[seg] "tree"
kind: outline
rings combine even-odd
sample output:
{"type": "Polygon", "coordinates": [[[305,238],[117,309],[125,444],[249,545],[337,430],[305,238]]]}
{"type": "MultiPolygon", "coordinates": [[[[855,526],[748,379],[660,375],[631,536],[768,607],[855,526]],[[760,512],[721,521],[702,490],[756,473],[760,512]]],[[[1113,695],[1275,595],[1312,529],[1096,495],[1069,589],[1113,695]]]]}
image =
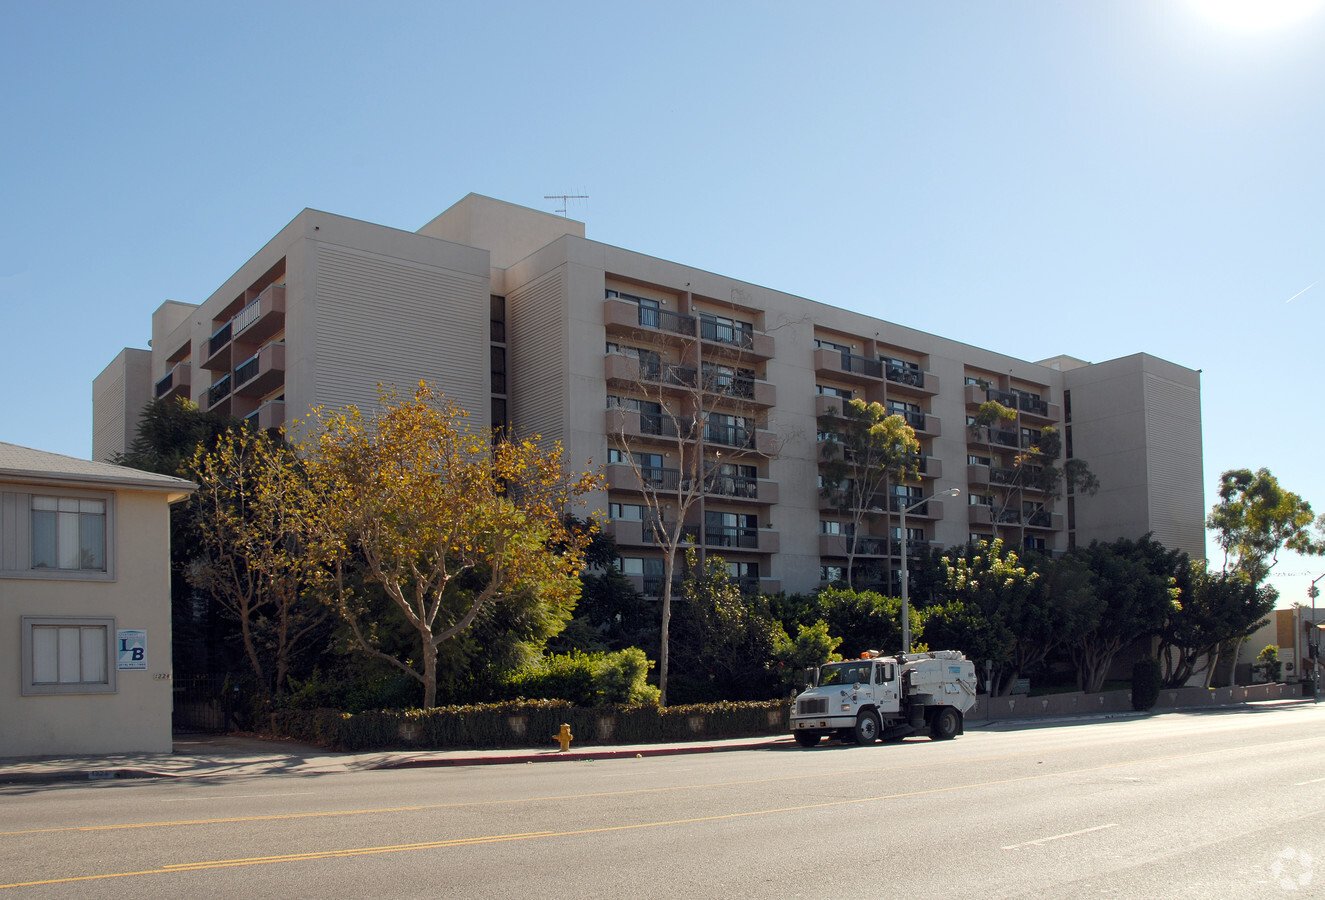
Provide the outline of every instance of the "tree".
{"type": "MultiPolygon", "coordinates": [[[[230,647],[234,642],[234,626],[225,612],[205,591],[200,591],[189,582],[188,574],[194,567],[200,548],[196,499],[171,506],[171,582],[173,667],[177,676],[230,671],[230,647]]],[[[182,398],[152,400],[144,406],[129,451],[112,459],[116,464],[177,477],[192,478],[187,468],[199,447],[211,451],[224,434],[243,426],[242,420],[201,410],[197,404],[182,398]]]]}
{"type": "Polygon", "coordinates": [[[995,526],[1016,524],[1018,528],[1018,546],[1025,545],[1025,532],[1027,524],[1048,526],[1052,520],[1042,501],[1046,497],[1057,499],[1064,492],[1092,496],[1099,490],[1099,481],[1085,460],[1070,457],[1059,466],[1057,462],[1063,451],[1062,439],[1057,429],[1049,425],[1040,429],[1018,428],[1019,412],[995,400],[988,400],[981,404],[969,428],[974,437],[983,441],[990,456],[990,484],[997,488],[998,502],[990,512],[995,526]],[[1002,447],[1008,445],[1019,447],[1019,451],[1012,454],[1010,466],[1001,465],[1006,455],[1002,447]]]}
{"type": "MultiPolygon", "coordinates": [[[[661,706],[669,701],[670,651],[673,596],[681,554],[689,547],[698,547],[702,564],[705,544],[751,549],[758,546],[758,528],[749,524],[713,526],[698,520],[702,509],[705,517],[729,515],[724,511],[705,508],[706,497],[720,502],[724,496],[757,497],[757,480],[747,469],[775,452],[773,436],[759,426],[769,399],[761,393],[756,360],[751,352],[757,337],[749,324],[705,314],[695,317],[661,309],[656,300],[613,295],[638,307],[627,330],[631,340],[612,343],[608,377],[612,415],[607,429],[614,443],[609,461],[628,465],[643,505],[643,538],[661,552],[663,571],[659,582],[660,610],[658,669],[661,706]]],[[[757,513],[731,513],[732,518],[757,521],[757,513]]]]}
{"type": "Polygon", "coordinates": [[[842,639],[830,635],[826,621],[818,620],[812,623],[798,625],[795,638],[789,638],[783,630],[773,650],[773,659],[778,671],[781,684],[785,688],[804,684],[803,675],[805,669],[819,667],[829,662],[841,661],[842,657],[836,651],[842,639]]]}
{"type": "MultiPolygon", "coordinates": [[[[829,410],[819,419],[819,432],[832,438],[822,442],[823,495],[837,504],[840,509],[850,515],[851,531],[846,540],[847,563],[846,580],[848,587],[852,587],[854,562],[865,521],[874,512],[874,497],[880,493],[887,494],[890,481],[895,478],[901,484],[919,480],[920,445],[914,430],[900,414],[888,414],[883,405],[877,402],[867,403],[857,397],[829,410]]],[[[891,559],[891,529],[885,535],[885,559],[891,559]]]]}
{"type": "Polygon", "coordinates": [[[198,446],[189,468],[200,489],[190,499],[196,513],[199,555],[189,573],[192,584],[205,591],[238,621],[243,647],[261,691],[280,698],[285,692],[295,656],[319,635],[326,618],[325,609],[310,603],[304,594],[317,575],[316,561],[308,554],[310,533],[302,470],[292,450],[280,440],[238,428],[220,437],[211,453],[198,446]]]}
{"type": "Polygon", "coordinates": [[[1174,578],[1157,559],[1167,552],[1147,535],[1139,540],[1121,539],[1105,545],[1095,540],[1086,548],[1079,548],[1071,554],[1074,563],[1083,566],[1086,579],[1077,594],[1080,604],[1081,626],[1069,645],[1077,673],[1078,688],[1087,694],[1100,691],[1115,657],[1122,648],[1144,635],[1157,633],[1174,609],[1180,591],[1174,578]]]}
{"type": "Polygon", "coordinates": [[[1242,571],[1209,573],[1203,563],[1191,564],[1184,557],[1178,581],[1180,591],[1176,606],[1170,613],[1160,634],[1159,658],[1163,665],[1165,687],[1181,687],[1191,679],[1202,660],[1206,664],[1205,687],[1211,684],[1222,646],[1230,642],[1238,645],[1264,624],[1277,599],[1277,592],[1271,586],[1257,586],[1242,571]]]}
{"type": "Polygon", "coordinates": [[[497,438],[465,429],[465,414],[428,384],[421,383],[410,400],[382,390],[380,411],[370,422],[355,407],[340,411],[315,410],[311,431],[300,445],[309,476],[309,504],[319,557],[327,563],[330,574],[323,586],[330,603],[347,624],[358,647],[422,683],[425,708],[436,704],[438,647],[468,630],[480,615],[531,597],[562,623],[570,616],[578,591],[586,534],[567,525],[568,506],[601,484],[596,475],[566,473],[559,445],[541,446],[537,438],[497,438]],[[417,655],[403,659],[382,650],[375,641],[376,622],[366,616],[365,599],[346,572],[359,563],[415,634],[417,655]]]}
{"type": "Polygon", "coordinates": [[[1325,555],[1325,514],[1317,522],[1310,505],[1298,495],[1283,488],[1267,468],[1262,468],[1253,473],[1250,469],[1227,470],[1221,475],[1218,501],[1206,521],[1206,527],[1216,532],[1216,541],[1224,551],[1224,571],[1240,570],[1255,584],[1262,582],[1277,563],[1279,551],[1285,549],[1307,555],[1325,555]],[[1314,522],[1316,536],[1311,535],[1314,522]]]}
{"type": "MultiPolygon", "coordinates": [[[[936,623],[943,622],[951,629],[961,623],[979,622],[989,632],[972,651],[995,663],[992,683],[986,687],[991,695],[1003,695],[1010,691],[1020,672],[1041,661],[1063,640],[1065,622],[1064,607],[1053,604],[1044,588],[1041,573],[1023,564],[1014,550],[1006,549],[1000,538],[991,543],[982,541],[969,546],[963,555],[942,558],[946,582],[945,593],[954,609],[944,613],[929,613],[936,623]]],[[[926,631],[931,647],[939,635],[926,631]]],[[[959,632],[949,638],[971,641],[972,636],[961,637],[959,632]]]]}
{"type": "Polygon", "coordinates": [[[709,702],[719,700],[762,700],[774,695],[777,679],[771,668],[775,650],[787,637],[759,598],[746,599],[729,575],[724,559],[711,554],[701,563],[695,549],[686,552],[687,575],[682,584],[676,621],[675,654],[678,665],[673,681],[675,692],[684,702],[709,702]]]}
{"type": "MultiPolygon", "coordinates": [[[[821,619],[827,623],[829,634],[841,638],[841,652],[845,658],[856,658],[867,650],[883,651],[901,646],[901,600],[868,590],[862,591],[829,586],[815,592],[813,604],[804,611],[805,622],[809,622],[821,619]]],[[[912,635],[919,641],[923,633],[923,623],[917,609],[910,609],[912,635]]]]}

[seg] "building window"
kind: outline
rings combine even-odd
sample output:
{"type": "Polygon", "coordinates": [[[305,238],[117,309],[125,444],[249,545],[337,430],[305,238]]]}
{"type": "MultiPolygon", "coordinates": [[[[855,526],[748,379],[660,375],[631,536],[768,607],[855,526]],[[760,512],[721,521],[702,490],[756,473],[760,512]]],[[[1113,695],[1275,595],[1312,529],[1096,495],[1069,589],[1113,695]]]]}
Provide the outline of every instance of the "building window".
{"type": "Polygon", "coordinates": [[[111,618],[84,618],[23,616],[22,621],[22,695],[108,693],[115,692],[113,639],[115,635],[115,620],[111,618]]]}
{"type": "Polygon", "coordinates": [[[68,497],[33,496],[31,517],[32,533],[32,568],[106,572],[106,500],[68,497]]]}
{"type": "Polygon", "coordinates": [[[822,395],[836,397],[840,399],[850,401],[853,396],[852,390],[828,385],[816,384],[816,393],[822,395]]]}
{"type": "Polygon", "coordinates": [[[820,581],[828,583],[845,581],[845,566],[820,566],[820,581]]]}
{"type": "Polygon", "coordinates": [[[984,456],[968,454],[968,465],[976,466],[991,467],[991,458],[984,456]]]}

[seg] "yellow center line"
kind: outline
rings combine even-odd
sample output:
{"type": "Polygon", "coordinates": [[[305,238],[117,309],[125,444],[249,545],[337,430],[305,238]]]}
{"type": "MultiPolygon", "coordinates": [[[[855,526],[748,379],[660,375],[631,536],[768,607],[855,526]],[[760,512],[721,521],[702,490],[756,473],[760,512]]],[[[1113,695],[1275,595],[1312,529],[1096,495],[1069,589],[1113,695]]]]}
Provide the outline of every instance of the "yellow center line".
{"type": "Polygon", "coordinates": [[[996,780],[944,786],[890,794],[697,817],[553,832],[549,831],[452,839],[419,843],[319,851],[274,856],[168,864],[156,869],[58,878],[0,885],[2,889],[187,872],[212,869],[320,860],[514,841],[590,835],[758,817],[904,799],[1042,780],[1137,765],[1191,758],[1224,751],[1214,750],[1111,763],[1059,772],[1049,772],[996,780]]]}
{"type": "Polygon", "coordinates": [[[960,760],[862,768],[849,771],[821,772],[798,775],[652,788],[495,800],[317,812],[275,814],[96,825],[65,826],[0,832],[0,837],[67,832],[90,832],[127,829],[174,827],[266,821],[276,821],[423,811],[440,809],[473,808],[530,803],[603,798],[778,783],[861,775],[872,772],[878,774],[961,764],[966,765],[1029,757],[1040,757],[1067,752],[1074,747],[1059,750],[1027,754],[1019,753],[960,760]]]}

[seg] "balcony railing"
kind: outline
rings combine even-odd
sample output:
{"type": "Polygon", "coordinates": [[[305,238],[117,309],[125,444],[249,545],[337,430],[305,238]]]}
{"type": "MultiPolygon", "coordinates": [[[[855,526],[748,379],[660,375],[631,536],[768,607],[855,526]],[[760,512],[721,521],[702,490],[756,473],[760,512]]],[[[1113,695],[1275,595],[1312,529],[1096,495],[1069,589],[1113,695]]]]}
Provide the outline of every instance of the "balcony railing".
{"type": "Polygon", "coordinates": [[[706,526],[704,530],[705,543],[710,546],[727,547],[747,549],[759,549],[759,530],[754,528],[735,526],[706,526]]]}
{"type": "Polygon", "coordinates": [[[924,430],[926,423],[926,415],[922,412],[916,412],[908,410],[894,410],[890,413],[901,415],[909,426],[916,430],[924,430]]]}
{"type": "Polygon", "coordinates": [[[1048,528],[1053,526],[1052,515],[1048,510],[1040,509],[1030,513],[1026,517],[1026,524],[1030,526],[1048,528]]]}
{"type": "Polygon", "coordinates": [[[844,371],[871,377],[882,377],[883,367],[880,361],[843,351],[841,355],[841,364],[844,371]]]}
{"type": "Polygon", "coordinates": [[[228,374],[222,378],[211,386],[208,391],[208,402],[209,406],[214,405],[229,395],[231,392],[232,383],[231,376],[228,374]]]}
{"type": "Polygon", "coordinates": [[[1004,391],[997,389],[991,388],[986,391],[987,400],[997,402],[1002,405],[1011,409],[1016,409],[1018,404],[1018,395],[1008,391],[1004,391]]]}
{"type": "Polygon", "coordinates": [[[710,493],[722,496],[750,499],[755,499],[758,495],[759,479],[743,476],[718,475],[713,477],[710,493]]]}
{"type": "MultiPolygon", "coordinates": [[[[676,526],[676,521],[665,521],[661,522],[644,522],[642,530],[642,538],[645,543],[652,544],[660,544],[668,540],[676,526]]],[[[698,540],[700,528],[697,524],[686,523],[681,528],[681,543],[693,543],[698,540]]]]}
{"type": "Polygon", "coordinates": [[[230,342],[232,333],[232,322],[228,322],[210,336],[208,343],[208,350],[209,356],[214,355],[227,344],[230,342]]]}
{"type": "Polygon", "coordinates": [[[696,322],[695,317],[653,307],[641,306],[639,308],[639,325],[681,335],[693,336],[696,334],[696,322]]]}
{"type": "Polygon", "coordinates": [[[1022,411],[1031,413],[1046,417],[1049,417],[1049,404],[1045,401],[1041,399],[1019,395],[1018,398],[1018,406],[1022,411]]]}
{"type": "Polygon", "coordinates": [[[884,370],[885,378],[890,382],[923,388],[924,382],[924,373],[917,368],[906,367],[892,363],[886,363],[884,370]]]}
{"type": "Polygon", "coordinates": [[[639,470],[639,476],[643,484],[647,489],[658,490],[676,490],[680,483],[680,469],[662,467],[642,466],[639,470]]]}
{"type": "Polygon", "coordinates": [[[710,341],[732,345],[744,349],[751,349],[753,345],[753,333],[751,329],[731,324],[717,322],[700,318],[700,335],[702,339],[710,341]]]}
{"type": "Polygon", "coordinates": [[[754,431],[743,426],[735,425],[723,425],[710,423],[705,426],[703,433],[706,442],[745,449],[753,448],[755,442],[754,431]]]}

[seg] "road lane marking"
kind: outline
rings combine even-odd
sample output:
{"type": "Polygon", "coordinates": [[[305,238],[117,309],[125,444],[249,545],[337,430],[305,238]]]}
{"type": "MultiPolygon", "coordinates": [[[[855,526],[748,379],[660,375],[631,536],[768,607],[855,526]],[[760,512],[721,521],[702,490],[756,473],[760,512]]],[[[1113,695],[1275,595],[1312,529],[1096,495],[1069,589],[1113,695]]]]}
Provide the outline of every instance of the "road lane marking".
{"type": "Polygon", "coordinates": [[[265,793],[242,795],[227,795],[175,798],[161,798],[158,802],[166,803],[185,802],[195,802],[217,800],[244,799],[257,797],[266,798],[313,795],[317,792],[291,792],[276,794],[265,793]]]}
{"type": "Polygon", "coordinates": [[[0,890],[23,887],[175,873],[244,866],[264,865],[311,860],[342,858],[443,848],[476,844],[591,835],[742,819],[906,799],[981,788],[1004,786],[1141,764],[1204,756],[1223,751],[1202,751],[1133,761],[1120,762],[1054,773],[1042,773],[990,781],[936,787],[892,794],[827,801],[800,805],[661,821],[605,826],[587,829],[449,839],[423,843],[360,848],[349,848],[265,857],[167,864],[157,869],[66,877],[0,885],[0,890]]]}
{"type": "Polygon", "coordinates": [[[1041,846],[1049,842],[1082,835],[1116,827],[1120,827],[1118,823],[1111,823],[1076,831],[1037,839],[1017,844],[1002,847],[1003,850],[1013,850],[1033,846],[1041,846]]]}
{"type": "MultiPolygon", "coordinates": [[[[834,772],[818,772],[796,775],[662,787],[478,801],[472,801],[376,808],[297,813],[278,813],[261,815],[89,825],[74,825],[0,832],[0,838],[66,832],[73,833],[271,821],[293,821],[307,819],[513,805],[531,803],[594,799],[676,792],[836,778],[857,778],[864,774],[879,774],[1021,759],[1042,759],[1080,749],[1074,746],[1058,749],[899,765],[864,767],[834,772]]],[[[1034,778],[1077,774],[1111,768],[1242,751],[1247,748],[1219,748],[1180,755],[1144,758],[1082,769],[1030,776],[1034,778]]],[[[1283,743],[1296,743],[1302,739],[1294,739],[1283,743]]]]}

